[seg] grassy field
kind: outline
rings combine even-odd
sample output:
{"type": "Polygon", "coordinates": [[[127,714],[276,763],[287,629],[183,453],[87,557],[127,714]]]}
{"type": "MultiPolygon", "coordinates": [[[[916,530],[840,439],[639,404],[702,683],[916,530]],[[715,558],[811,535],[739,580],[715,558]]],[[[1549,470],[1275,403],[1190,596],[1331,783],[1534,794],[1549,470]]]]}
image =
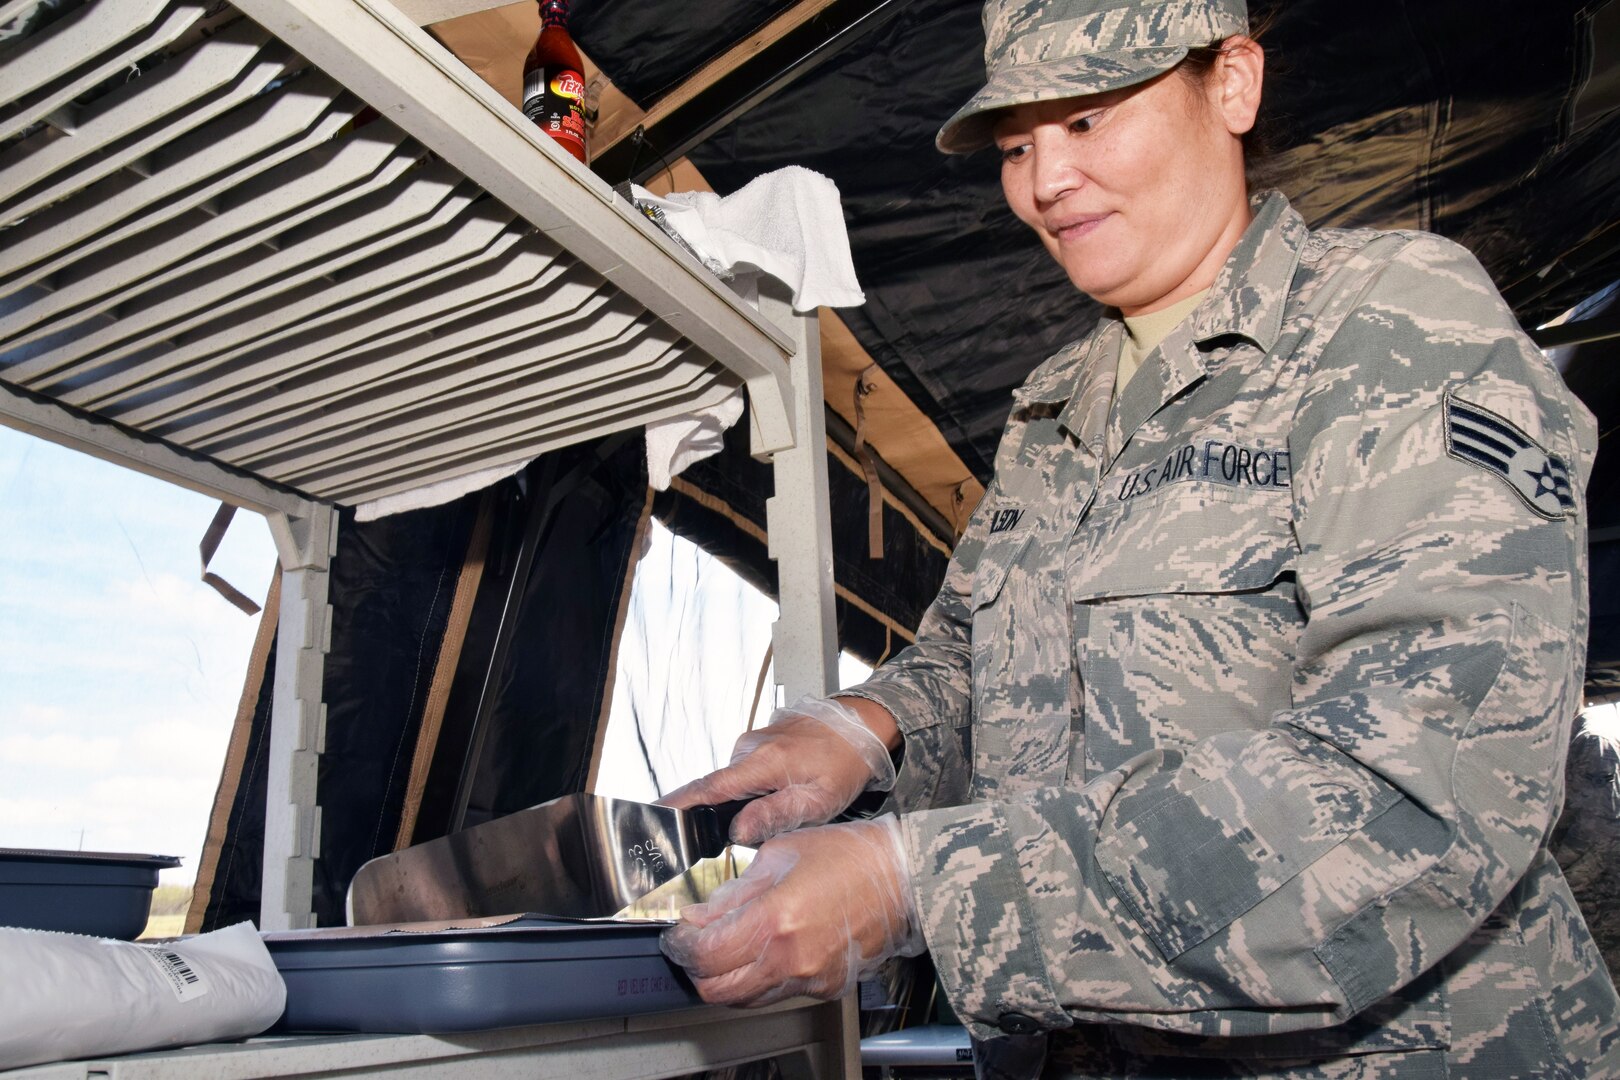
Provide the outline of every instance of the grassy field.
{"type": "Polygon", "coordinates": [[[172,937],[182,934],[192,894],[192,885],[160,885],[154,892],[149,919],[140,937],[144,939],[172,937]]]}
{"type": "Polygon", "coordinates": [[[143,939],[166,938],[178,936],[183,933],[185,918],[185,913],[173,915],[151,915],[139,938],[143,939]]]}

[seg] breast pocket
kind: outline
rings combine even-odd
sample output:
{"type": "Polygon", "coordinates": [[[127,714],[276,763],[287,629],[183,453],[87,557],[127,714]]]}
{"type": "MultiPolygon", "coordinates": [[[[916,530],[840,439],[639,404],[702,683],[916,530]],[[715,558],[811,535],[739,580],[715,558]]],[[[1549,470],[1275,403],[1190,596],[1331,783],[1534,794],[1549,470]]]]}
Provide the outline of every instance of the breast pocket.
{"type": "Polygon", "coordinates": [[[1071,552],[1065,578],[1075,623],[1075,664],[1080,676],[1085,735],[1069,764],[1070,778],[1088,779],[1150,749],[1188,746],[1225,730],[1265,728],[1272,714],[1289,705],[1294,655],[1303,620],[1293,584],[1295,544],[1286,493],[1256,492],[1186,483],[1172,486],[1143,499],[1102,507],[1083,524],[1071,552]]]}
{"type": "Polygon", "coordinates": [[[972,587],[972,653],[974,704],[972,799],[981,800],[1062,782],[1069,759],[1071,626],[1063,585],[1064,545],[1044,525],[1020,536],[997,537],[986,545],[975,572],[972,587]]]}

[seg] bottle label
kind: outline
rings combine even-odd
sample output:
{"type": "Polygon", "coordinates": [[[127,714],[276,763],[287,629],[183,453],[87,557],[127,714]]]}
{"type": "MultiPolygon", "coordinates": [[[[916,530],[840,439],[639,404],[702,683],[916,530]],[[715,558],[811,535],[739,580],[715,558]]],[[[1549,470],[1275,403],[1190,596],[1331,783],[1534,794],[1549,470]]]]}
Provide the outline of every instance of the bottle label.
{"type": "Polygon", "coordinates": [[[580,72],[570,69],[547,66],[531,71],[525,79],[522,112],[549,135],[562,142],[577,147],[583,152],[585,144],[585,127],[584,106],[585,84],[580,72]]]}

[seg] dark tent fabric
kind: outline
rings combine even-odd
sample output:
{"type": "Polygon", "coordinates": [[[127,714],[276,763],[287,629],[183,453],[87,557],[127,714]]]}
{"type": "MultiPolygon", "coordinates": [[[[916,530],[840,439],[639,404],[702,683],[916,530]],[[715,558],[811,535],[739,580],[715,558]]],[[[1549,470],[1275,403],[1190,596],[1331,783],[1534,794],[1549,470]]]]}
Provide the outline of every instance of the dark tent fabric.
{"type": "MultiPolygon", "coordinates": [[[[568,485],[538,542],[507,658],[485,719],[484,747],[472,776],[468,824],[582,787],[614,643],[615,613],[645,499],[645,473],[639,444],[617,441],[605,462],[590,443],[545,456],[490,493],[505,512],[498,513],[468,636],[450,696],[435,760],[415,832],[419,841],[445,832],[465,755],[453,751],[467,746],[490,656],[489,642],[506,604],[506,588],[532,502],[568,485]]],[[[344,513],[331,574],[332,636],[325,674],[326,725],[318,788],[322,817],[313,906],[319,925],[344,925],[347,885],[363,862],[394,849],[413,754],[456,583],[483,495],[474,494],[450,504],[363,523],[344,513]]],[[[217,867],[201,928],[207,930],[258,917],[272,680],[266,679],[252,718],[248,749],[217,856],[217,867]]]]}
{"type": "Polygon", "coordinates": [[[571,448],[543,458],[527,468],[528,494],[504,493],[510,511],[489,556],[491,566],[482,583],[447,708],[445,722],[416,825],[414,843],[451,831],[455,820],[447,800],[455,795],[467,752],[478,752],[469,769],[468,802],[463,825],[469,826],[584,787],[613,662],[618,599],[630,568],[647,491],[643,446],[638,439],[613,439],[607,444],[571,448]],[[473,729],[525,530],[540,528],[532,564],[512,599],[510,640],[501,669],[494,673],[480,737],[473,729]],[[548,498],[548,486],[540,482],[548,465],[556,467],[551,487],[560,498],[553,515],[531,513],[529,503],[548,498]]]}
{"type": "MultiPolygon", "coordinates": [[[[315,898],[323,923],[341,922],[347,879],[383,838],[392,841],[389,817],[397,818],[414,726],[443,634],[447,605],[437,602],[460,571],[478,502],[474,497],[450,506],[359,525],[348,512],[340,518],[338,551],[331,568],[332,641],[325,674],[326,731],[318,791],[322,814],[321,856],[316,865],[315,898]]],[[[206,931],[258,916],[273,678],[264,680],[252,719],[252,732],[202,926],[206,931]]]]}
{"type": "MultiPolygon", "coordinates": [[[[1620,431],[1611,424],[1600,424],[1599,448],[1587,494],[1590,559],[1591,621],[1588,646],[1588,670],[1620,666],[1620,431]]],[[[1553,354],[1569,386],[1598,417],[1620,415],[1620,383],[1613,376],[1620,362],[1620,338],[1559,349],[1553,354]]],[[[1620,285],[1576,310],[1574,319],[1620,314],[1620,285]]]]}
{"type": "MultiPolygon", "coordinates": [[[[1607,76],[1620,66],[1620,8],[1573,0],[1526,5],[1513,0],[1372,0],[1295,0],[1251,5],[1273,62],[1266,96],[1279,151],[1270,171],[1314,226],[1426,227],[1473,247],[1529,325],[1544,322],[1620,277],[1620,237],[1599,235],[1613,219],[1620,174],[1620,99],[1607,76]]],[[[945,159],[931,145],[935,129],[977,86],[983,74],[978,5],[957,0],[911,0],[878,28],[727,126],[689,155],[718,192],[729,192],[765,170],[797,163],[830,175],[844,196],[855,263],[869,302],[844,316],[863,346],[930,417],[976,476],[988,478],[1010,391],[1039,360],[1090,328],[1098,312],[1066,285],[1059,271],[1002,205],[993,154],[945,159]]],[[[616,0],[580,0],[575,17],[582,48],[644,107],[673,73],[643,76],[647,6],[616,0]]],[[[716,29],[738,41],[763,11],[724,2],[700,19],[666,20],[658,40],[692,72],[713,52],[716,29]]]]}
{"type": "Polygon", "coordinates": [[[570,9],[570,30],[594,58],[593,45],[604,42],[634,43],[633,48],[617,49],[613,73],[614,83],[634,101],[646,103],[656,100],[737,40],[793,5],[793,0],[704,0],[701,19],[690,17],[693,13],[656,3],[575,0],[570,9]]]}

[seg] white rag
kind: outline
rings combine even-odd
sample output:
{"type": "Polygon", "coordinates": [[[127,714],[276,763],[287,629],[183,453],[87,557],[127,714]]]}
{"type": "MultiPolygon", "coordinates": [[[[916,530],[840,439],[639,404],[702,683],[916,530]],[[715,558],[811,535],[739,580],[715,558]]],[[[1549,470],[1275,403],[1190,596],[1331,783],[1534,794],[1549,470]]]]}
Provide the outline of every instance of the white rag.
{"type": "Polygon", "coordinates": [[[801,166],[790,166],[757,177],[725,198],[709,192],[687,192],[658,197],[639,187],[631,188],[636,199],[661,209],[668,225],[704,258],[727,268],[749,265],[776,277],[791,289],[793,308],[804,313],[819,306],[850,307],[865,303],[855,274],[838,189],[831,179],[801,166]]]}
{"type": "Polygon", "coordinates": [[[364,522],[412,510],[448,503],[470,492],[480,490],[521,471],[528,463],[528,459],[480,470],[357,504],[355,508],[357,521],[364,522]]]}
{"type": "Polygon", "coordinates": [[[687,414],[649,423],[645,428],[649,479],[650,484],[658,491],[667,490],[673,478],[693,463],[716,454],[722,449],[724,433],[742,416],[745,396],[740,388],[715,405],[687,414]]]}
{"type": "MultiPolygon", "coordinates": [[[[807,168],[792,165],[760,176],[725,198],[709,192],[682,192],[659,197],[638,186],[631,189],[636,200],[659,208],[666,224],[710,266],[760,270],[790,287],[793,307],[802,313],[818,307],[858,307],[865,299],[855,275],[839,193],[832,180],[807,168]]],[[[671,479],[695,462],[720,452],[724,433],[742,416],[743,398],[741,390],[714,406],[646,426],[649,481],[658,490],[667,490],[671,479]]],[[[733,290],[757,308],[757,274],[742,273],[732,283],[733,290]]]]}

